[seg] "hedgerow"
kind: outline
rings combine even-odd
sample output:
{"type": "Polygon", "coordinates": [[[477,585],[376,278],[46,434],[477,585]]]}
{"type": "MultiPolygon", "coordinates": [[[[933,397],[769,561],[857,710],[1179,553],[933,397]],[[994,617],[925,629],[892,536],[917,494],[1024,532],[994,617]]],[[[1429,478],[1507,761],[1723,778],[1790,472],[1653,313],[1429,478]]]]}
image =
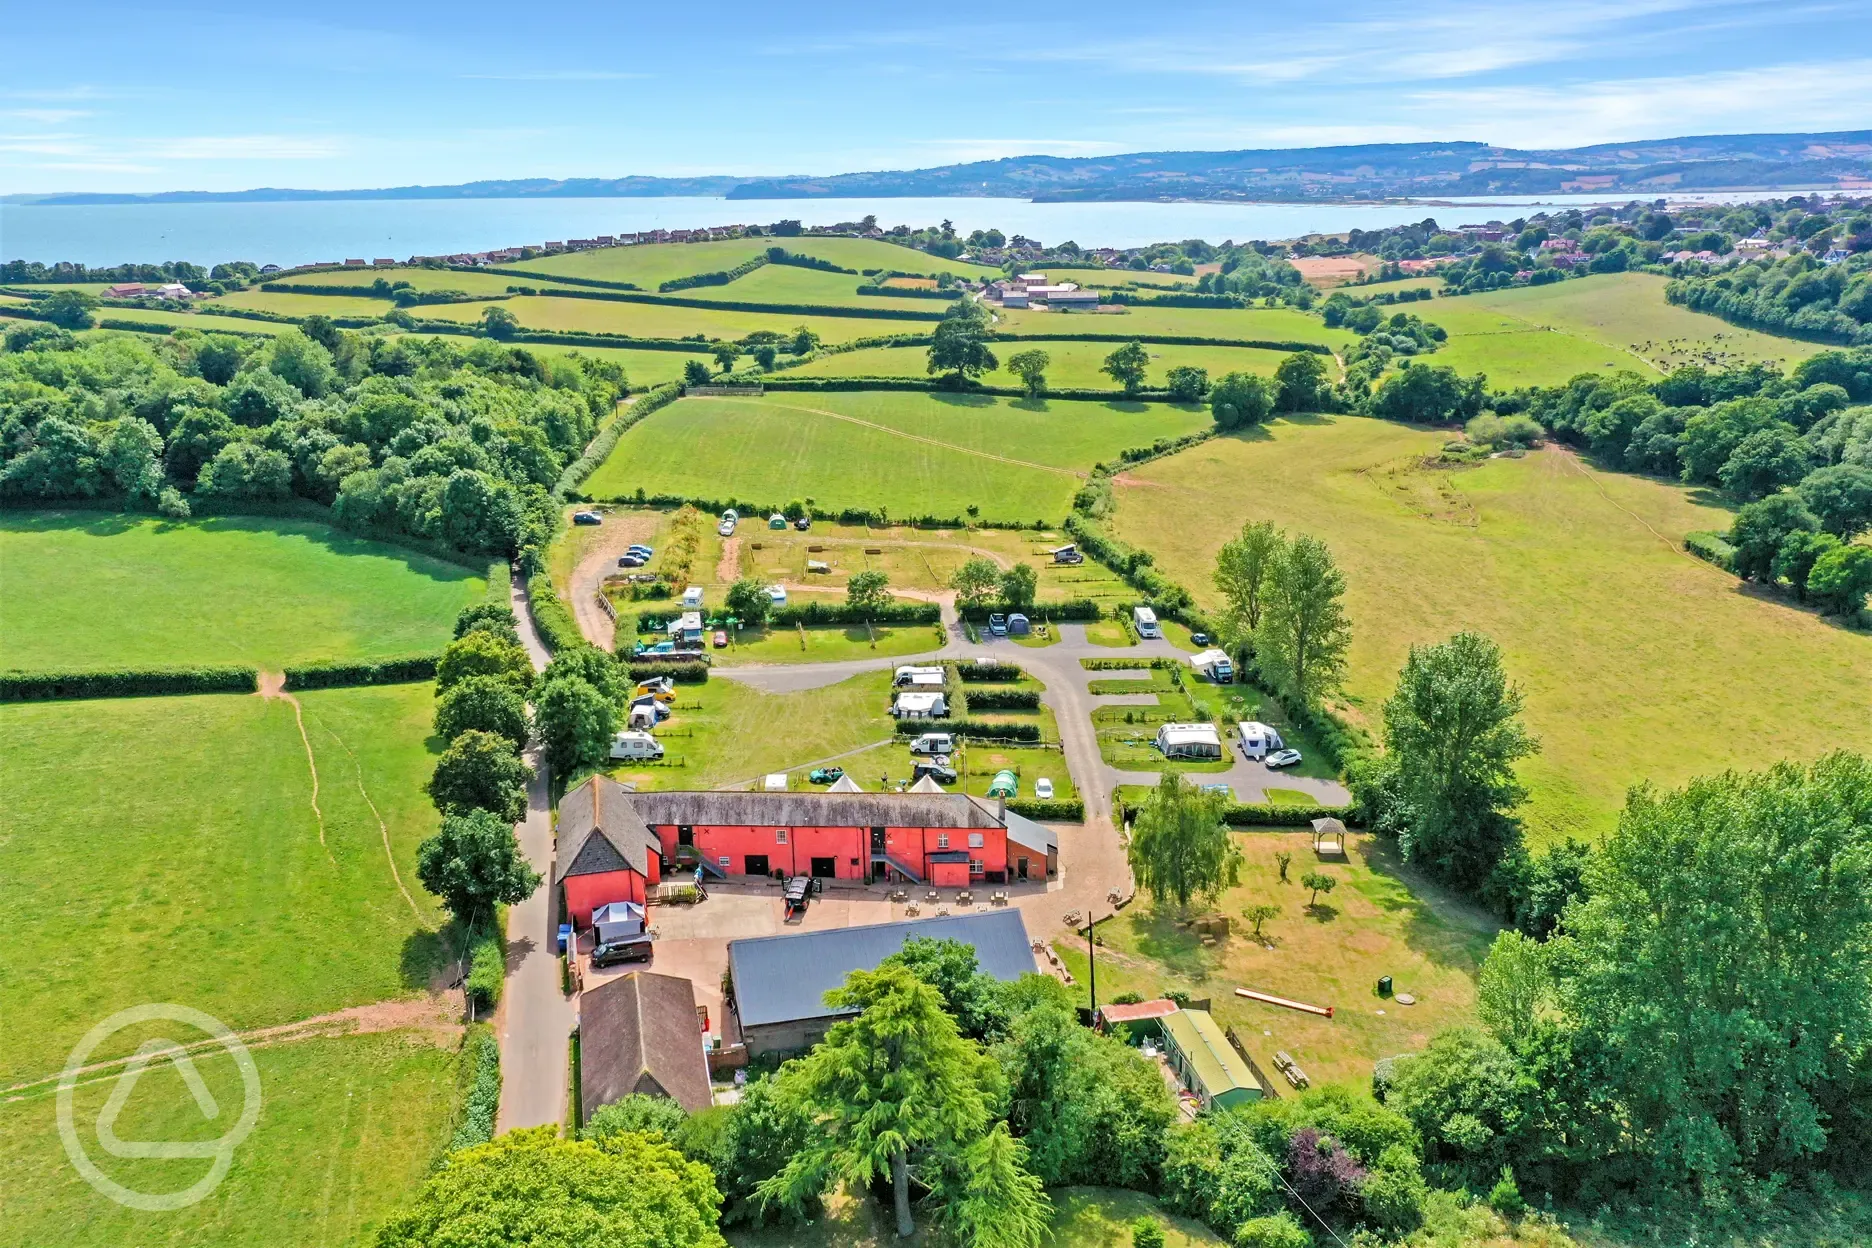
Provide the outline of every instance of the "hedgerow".
{"type": "Polygon", "coordinates": [[[973,623],[986,623],[991,614],[1013,611],[1029,617],[1060,621],[1092,621],[1101,618],[1103,610],[1099,603],[1088,599],[1035,602],[1022,607],[1013,607],[1003,604],[972,605],[958,608],[961,617],[973,623]]]}
{"type": "Polygon", "coordinates": [[[234,692],[251,693],[257,689],[258,671],[255,667],[235,665],[205,665],[188,667],[0,672],[0,701],[101,698],[234,692]]]}
{"type": "Polygon", "coordinates": [[[372,662],[323,662],[287,667],[285,671],[285,689],[294,690],[416,682],[433,679],[440,654],[423,654],[372,662]]]}
{"type": "Polygon", "coordinates": [[[967,719],[939,719],[906,718],[897,720],[896,735],[913,736],[928,732],[935,733],[947,733],[972,739],[1034,742],[1040,740],[1040,726],[1036,723],[1014,723],[967,719]]]}
{"type": "Polygon", "coordinates": [[[493,1137],[501,1090],[498,1041],[489,1028],[478,1026],[470,1029],[463,1047],[462,1067],[467,1085],[467,1092],[460,1120],[448,1146],[450,1152],[488,1143],[493,1137]]]}
{"type": "Polygon", "coordinates": [[[998,682],[1015,681],[1022,678],[1022,669],[1013,664],[992,662],[966,662],[957,664],[955,670],[959,679],[965,682],[998,682]]]}
{"type": "Polygon", "coordinates": [[[662,662],[625,659],[623,663],[628,675],[634,680],[643,680],[665,676],[677,683],[706,683],[709,678],[710,664],[691,661],[662,662]]]}
{"type": "Polygon", "coordinates": [[[969,709],[975,711],[1035,710],[1039,708],[1040,698],[1038,691],[1030,689],[972,689],[966,694],[969,709]]]}
{"type": "Polygon", "coordinates": [[[1080,799],[1052,799],[1048,800],[1018,798],[1007,800],[1007,810],[1041,822],[1083,822],[1085,815],[1084,802],[1080,799]]]}
{"type": "Polygon", "coordinates": [[[671,382],[654,388],[637,398],[625,409],[610,421],[579,457],[560,476],[556,489],[561,498],[568,497],[608,457],[624,433],[650,415],[681,396],[682,388],[679,383],[671,382]]]}

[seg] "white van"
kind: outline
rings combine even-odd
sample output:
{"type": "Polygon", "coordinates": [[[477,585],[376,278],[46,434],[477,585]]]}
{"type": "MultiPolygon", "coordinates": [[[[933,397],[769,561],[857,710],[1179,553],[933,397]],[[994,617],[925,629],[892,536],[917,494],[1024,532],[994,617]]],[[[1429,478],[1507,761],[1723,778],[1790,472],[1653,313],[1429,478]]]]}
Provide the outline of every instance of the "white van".
{"type": "Polygon", "coordinates": [[[945,674],[941,666],[924,666],[906,665],[895,668],[893,683],[896,688],[924,683],[917,678],[935,677],[939,685],[942,681],[945,674]]]}
{"type": "Polygon", "coordinates": [[[1278,732],[1270,726],[1256,721],[1247,721],[1236,724],[1240,746],[1245,756],[1251,760],[1260,760],[1270,753],[1284,748],[1284,744],[1278,732]]]}
{"type": "Polygon", "coordinates": [[[925,733],[916,737],[909,746],[910,753],[914,755],[948,755],[954,752],[954,739],[951,733],[925,733]]]}
{"type": "Polygon", "coordinates": [[[610,751],[610,757],[615,760],[660,760],[664,755],[664,747],[647,732],[626,730],[615,734],[610,751]]]}
{"type": "Polygon", "coordinates": [[[1162,637],[1161,629],[1153,610],[1146,606],[1136,606],[1133,611],[1134,626],[1140,638],[1147,639],[1157,639],[1162,637]]]}

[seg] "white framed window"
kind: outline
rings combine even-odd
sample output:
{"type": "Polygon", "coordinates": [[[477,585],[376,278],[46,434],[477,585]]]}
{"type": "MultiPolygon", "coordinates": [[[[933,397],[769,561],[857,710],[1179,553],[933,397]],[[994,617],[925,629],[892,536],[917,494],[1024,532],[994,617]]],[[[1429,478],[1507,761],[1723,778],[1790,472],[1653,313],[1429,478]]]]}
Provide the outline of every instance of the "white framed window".
{"type": "Polygon", "coordinates": [[[970,871],[971,875],[985,875],[985,862],[981,859],[972,859],[970,863],[970,871]]]}
{"type": "Polygon", "coordinates": [[[785,846],[788,842],[788,830],[784,828],[776,829],[776,844],[785,846]]]}
{"type": "Polygon", "coordinates": [[[947,833],[939,833],[937,840],[937,846],[939,850],[946,850],[949,846],[949,837],[947,833]]]}
{"type": "Polygon", "coordinates": [[[725,869],[730,866],[731,859],[726,854],[718,857],[717,861],[719,866],[725,869]]]}
{"type": "Polygon", "coordinates": [[[983,848],[985,843],[983,833],[970,833],[968,837],[968,844],[970,848],[983,848]]]}

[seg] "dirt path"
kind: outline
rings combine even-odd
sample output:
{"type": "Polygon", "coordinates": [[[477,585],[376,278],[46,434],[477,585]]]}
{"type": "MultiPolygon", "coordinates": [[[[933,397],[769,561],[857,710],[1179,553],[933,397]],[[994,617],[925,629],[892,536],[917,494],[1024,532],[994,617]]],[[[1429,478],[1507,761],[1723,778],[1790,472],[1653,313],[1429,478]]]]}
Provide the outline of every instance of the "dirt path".
{"type": "Polygon", "coordinates": [[[633,544],[647,541],[654,533],[661,517],[654,513],[611,513],[606,515],[602,533],[575,567],[566,590],[574,617],[582,634],[601,649],[610,650],[614,641],[615,623],[597,602],[604,579],[617,569],[616,560],[633,544]]]}
{"type": "Polygon", "coordinates": [[[1550,443],[1550,451],[1558,456],[1561,462],[1569,465],[1592,484],[1603,500],[1637,522],[1675,554],[1698,563],[1704,562],[1660,532],[1636,512],[1612,498],[1597,475],[1593,473],[1571,449],[1550,443]]]}
{"type": "MultiPolygon", "coordinates": [[[[233,1033],[249,1049],[314,1038],[409,1030],[420,1031],[439,1044],[457,1042],[464,1029],[460,1021],[460,998],[439,994],[421,998],[383,1001],[352,1007],[289,1023],[233,1033]]],[[[134,1053],[80,1067],[74,1074],[82,1076],[114,1071],[138,1057],[134,1053]]],[[[162,1049],[156,1056],[171,1052],[198,1053],[223,1048],[221,1040],[210,1038],[162,1049]]],[[[0,1095],[10,1097],[60,1080],[62,1073],[18,1083],[0,1090],[0,1095]]]]}
{"type": "Polygon", "coordinates": [[[742,538],[738,535],[724,539],[721,555],[715,571],[717,581],[723,583],[732,583],[739,579],[739,557],[742,538]]]}
{"type": "Polygon", "coordinates": [[[310,803],[317,822],[319,842],[328,859],[335,866],[335,860],[327,844],[324,818],[318,803],[320,780],[313,751],[305,727],[302,707],[296,698],[285,690],[285,673],[262,672],[259,677],[258,692],[263,699],[282,699],[292,707],[305,751],[312,784],[310,803]]]}
{"type": "Polygon", "coordinates": [[[367,791],[362,780],[361,763],[345,741],[327,726],[320,724],[323,729],[342,747],[353,762],[357,788],[379,825],[382,843],[391,874],[396,886],[408,904],[413,914],[424,927],[428,926],[426,918],[402,880],[392,851],[386,823],[367,791]]]}
{"type": "Polygon", "coordinates": [[[767,406],[816,414],[853,424],[889,435],[1011,465],[1024,467],[1084,480],[1088,473],[1017,459],[909,433],[884,425],[828,410],[772,402],[764,397],[762,402],[767,406]]]}

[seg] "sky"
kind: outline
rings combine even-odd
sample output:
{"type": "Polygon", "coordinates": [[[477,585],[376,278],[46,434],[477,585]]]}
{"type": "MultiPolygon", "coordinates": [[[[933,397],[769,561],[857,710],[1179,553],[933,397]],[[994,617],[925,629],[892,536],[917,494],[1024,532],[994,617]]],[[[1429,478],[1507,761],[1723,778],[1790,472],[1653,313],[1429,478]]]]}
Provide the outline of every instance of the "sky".
{"type": "Polygon", "coordinates": [[[926,166],[997,157],[1469,139],[1513,146],[1568,146],[1679,135],[1872,128],[1872,0],[1424,0],[1138,5],[1099,0],[935,7],[847,3],[582,4],[332,0],[318,5],[0,0],[0,193],[367,187],[525,177],[823,173],[926,166]]]}

